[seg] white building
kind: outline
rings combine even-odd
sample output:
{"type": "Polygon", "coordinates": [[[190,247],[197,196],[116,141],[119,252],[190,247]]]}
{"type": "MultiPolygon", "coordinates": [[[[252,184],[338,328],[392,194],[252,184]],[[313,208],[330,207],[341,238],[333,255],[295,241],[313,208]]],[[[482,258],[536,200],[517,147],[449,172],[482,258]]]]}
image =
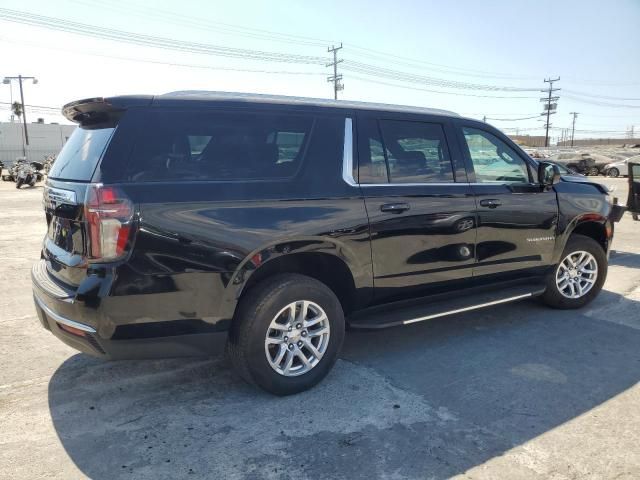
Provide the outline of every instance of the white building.
{"type": "MultiPolygon", "coordinates": [[[[32,161],[43,161],[46,156],[57,154],[68,139],[75,128],[75,125],[48,124],[38,122],[27,124],[29,140],[29,145],[25,147],[27,158],[32,161]]],[[[23,124],[18,122],[0,122],[0,160],[6,165],[12,164],[16,158],[23,156],[23,124]]]]}

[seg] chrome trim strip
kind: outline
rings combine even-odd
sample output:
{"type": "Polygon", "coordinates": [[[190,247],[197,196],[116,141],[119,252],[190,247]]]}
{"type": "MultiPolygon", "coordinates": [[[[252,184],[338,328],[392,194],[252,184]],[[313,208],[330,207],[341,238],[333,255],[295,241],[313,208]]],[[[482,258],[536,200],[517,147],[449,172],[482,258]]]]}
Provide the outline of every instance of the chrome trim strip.
{"type": "Polygon", "coordinates": [[[345,182],[352,186],[358,186],[358,185],[353,176],[353,123],[351,118],[347,117],[345,120],[344,141],[343,148],[343,162],[342,175],[345,182]]]}
{"type": "Polygon", "coordinates": [[[54,312],[48,307],[35,295],[34,298],[39,307],[44,311],[46,315],[50,317],[58,323],[63,324],[76,329],[93,334],[97,332],[95,329],[87,325],[71,320],[60,315],[54,312]]]}
{"type": "Polygon", "coordinates": [[[453,310],[407,320],[402,322],[404,325],[432,319],[453,314],[474,310],[498,304],[506,303],[534,296],[532,292],[525,294],[494,301],[463,308],[453,310]]]}
{"type": "Polygon", "coordinates": [[[470,183],[453,182],[449,183],[401,183],[365,184],[360,184],[359,187],[404,187],[414,187],[445,186],[464,186],[469,187],[470,183]]]}

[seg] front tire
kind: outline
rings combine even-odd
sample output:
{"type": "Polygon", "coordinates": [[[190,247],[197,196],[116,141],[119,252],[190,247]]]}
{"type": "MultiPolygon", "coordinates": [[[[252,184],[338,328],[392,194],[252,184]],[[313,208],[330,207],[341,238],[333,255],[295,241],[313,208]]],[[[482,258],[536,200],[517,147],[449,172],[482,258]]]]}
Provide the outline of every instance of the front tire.
{"type": "Polygon", "coordinates": [[[582,307],[592,301],[599,293],[606,279],[608,264],[605,252],[601,246],[594,239],[574,233],[569,239],[562,254],[560,262],[554,269],[547,279],[547,286],[545,292],[541,297],[543,302],[549,306],[560,309],[574,309],[582,307]]]}
{"type": "Polygon", "coordinates": [[[344,316],[340,303],[336,296],[326,285],[312,278],[297,274],[282,274],[264,280],[247,292],[240,302],[229,335],[227,351],[236,370],[244,380],[276,395],[288,395],[305,391],[320,382],[332,368],[343,343],[345,327],[344,316]]]}
{"type": "Polygon", "coordinates": [[[608,176],[614,178],[618,177],[620,174],[619,170],[617,168],[613,167],[614,168],[609,169],[607,173],[608,176]]]}
{"type": "Polygon", "coordinates": [[[589,176],[597,176],[599,175],[599,171],[597,167],[592,167],[588,169],[587,174],[589,176]]]}

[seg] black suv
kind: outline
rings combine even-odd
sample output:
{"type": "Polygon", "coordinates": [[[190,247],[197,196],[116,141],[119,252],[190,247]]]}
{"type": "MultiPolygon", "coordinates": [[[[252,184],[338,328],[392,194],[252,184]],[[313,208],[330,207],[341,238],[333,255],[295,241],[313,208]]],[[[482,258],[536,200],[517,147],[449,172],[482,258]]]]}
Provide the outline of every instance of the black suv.
{"type": "Polygon", "coordinates": [[[42,325],[68,345],[105,359],[214,353],[225,346],[242,378],[278,395],[303,391],[320,381],[333,366],[344,338],[345,327],[370,329],[402,325],[535,296],[555,308],[581,308],[598,294],[606,277],[608,252],[620,208],[611,204],[605,188],[580,177],[561,177],[555,164],[534,161],[501,132],[484,123],[439,110],[352,102],[206,92],[180,92],[159,96],[127,96],[81,100],[64,106],[63,115],[79,125],[51,169],[43,195],[48,227],[41,258],[32,271],[35,303],[42,325]]]}

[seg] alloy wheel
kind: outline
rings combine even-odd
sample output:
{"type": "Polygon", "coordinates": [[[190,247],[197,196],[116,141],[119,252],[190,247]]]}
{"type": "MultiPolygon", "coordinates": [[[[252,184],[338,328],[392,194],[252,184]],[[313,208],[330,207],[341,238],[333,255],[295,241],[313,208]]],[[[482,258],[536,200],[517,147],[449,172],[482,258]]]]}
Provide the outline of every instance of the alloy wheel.
{"type": "Polygon", "coordinates": [[[598,267],[596,259],[591,253],[584,251],[577,251],[571,253],[565,257],[559,265],[556,274],[556,285],[559,291],[564,297],[572,299],[577,299],[582,297],[590,291],[598,278],[598,267]]]}
{"type": "Polygon", "coordinates": [[[278,373],[287,377],[299,376],[308,372],[320,362],[328,347],[330,336],[330,327],[329,320],[324,310],[316,303],[305,300],[299,300],[286,305],[272,320],[267,331],[265,339],[265,353],[270,366],[278,373]]]}

